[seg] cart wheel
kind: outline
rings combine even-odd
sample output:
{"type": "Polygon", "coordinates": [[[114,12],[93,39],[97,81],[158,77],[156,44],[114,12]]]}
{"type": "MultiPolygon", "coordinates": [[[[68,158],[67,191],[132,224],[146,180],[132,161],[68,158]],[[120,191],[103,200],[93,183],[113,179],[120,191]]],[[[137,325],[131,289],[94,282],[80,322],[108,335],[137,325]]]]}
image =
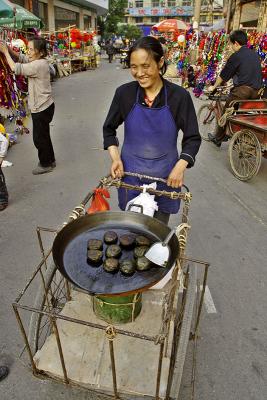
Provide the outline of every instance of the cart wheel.
{"type": "Polygon", "coordinates": [[[198,111],[197,116],[199,127],[200,134],[203,140],[209,141],[208,134],[209,133],[215,133],[217,125],[217,119],[214,108],[213,107],[211,103],[205,103],[200,107],[198,111]]]}
{"type": "MultiPolygon", "coordinates": [[[[57,269],[53,261],[51,262],[44,274],[44,285],[42,282],[38,289],[36,299],[33,307],[39,310],[56,313],[60,312],[70,297],[68,284],[65,279],[57,269]],[[45,289],[48,293],[49,305],[48,303],[45,294],[45,289]]],[[[42,347],[46,339],[51,334],[51,325],[48,316],[35,312],[33,312],[30,320],[29,327],[28,340],[33,353],[33,355],[42,347]]]]}
{"type": "Polygon", "coordinates": [[[173,379],[172,390],[171,389],[173,399],[178,400],[179,394],[183,373],[184,366],[190,334],[193,317],[194,307],[196,295],[197,279],[197,269],[196,265],[189,265],[188,272],[188,284],[185,292],[185,296],[181,308],[183,310],[181,322],[177,321],[178,328],[178,345],[176,353],[175,367],[173,379]],[[180,333],[179,331],[180,326],[180,333]]]}
{"type": "Polygon", "coordinates": [[[229,158],[231,167],[234,174],[237,178],[243,181],[246,181],[250,179],[258,173],[261,163],[262,152],[260,143],[256,135],[249,130],[245,129],[235,133],[232,138],[230,142],[228,151],[229,153],[229,158]]]}

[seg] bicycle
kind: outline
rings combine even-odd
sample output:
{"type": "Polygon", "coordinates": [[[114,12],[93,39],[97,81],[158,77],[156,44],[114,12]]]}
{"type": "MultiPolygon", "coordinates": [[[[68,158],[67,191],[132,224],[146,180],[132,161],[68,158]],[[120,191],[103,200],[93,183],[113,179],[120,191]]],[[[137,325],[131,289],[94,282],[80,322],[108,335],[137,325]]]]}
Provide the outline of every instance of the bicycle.
{"type": "Polygon", "coordinates": [[[224,106],[223,102],[225,102],[228,96],[229,87],[218,87],[215,94],[213,93],[203,92],[208,95],[208,99],[212,101],[207,102],[200,107],[198,111],[197,116],[199,127],[199,131],[202,139],[206,141],[210,141],[209,136],[208,138],[208,133],[215,133],[216,129],[218,125],[218,121],[223,114],[223,110],[224,106]]]}

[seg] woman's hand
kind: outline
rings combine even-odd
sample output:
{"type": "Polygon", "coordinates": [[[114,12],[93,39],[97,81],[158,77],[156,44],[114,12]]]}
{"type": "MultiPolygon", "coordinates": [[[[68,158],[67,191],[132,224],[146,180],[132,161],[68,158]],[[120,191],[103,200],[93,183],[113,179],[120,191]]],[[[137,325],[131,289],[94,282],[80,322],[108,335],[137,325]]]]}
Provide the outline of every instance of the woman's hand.
{"type": "Polygon", "coordinates": [[[8,52],[8,48],[5,42],[4,41],[0,41],[0,52],[4,54],[6,54],[8,52]]]}
{"type": "Polygon", "coordinates": [[[188,164],[188,162],[182,159],[178,161],[175,166],[172,170],[168,177],[167,181],[167,185],[173,188],[177,188],[182,187],[182,186],[184,182],[184,172],[188,164]]]}
{"type": "Polygon", "coordinates": [[[119,178],[123,177],[124,173],[124,169],[123,164],[121,159],[120,159],[112,162],[111,169],[111,174],[113,178],[119,178]]]}
{"type": "Polygon", "coordinates": [[[112,160],[111,170],[111,174],[113,178],[121,178],[124,174],[124,169],[123,165],[118,148],[117,146],[113,145],[109,147],[108,148],[108,149],[110,156],[112,160]]]}

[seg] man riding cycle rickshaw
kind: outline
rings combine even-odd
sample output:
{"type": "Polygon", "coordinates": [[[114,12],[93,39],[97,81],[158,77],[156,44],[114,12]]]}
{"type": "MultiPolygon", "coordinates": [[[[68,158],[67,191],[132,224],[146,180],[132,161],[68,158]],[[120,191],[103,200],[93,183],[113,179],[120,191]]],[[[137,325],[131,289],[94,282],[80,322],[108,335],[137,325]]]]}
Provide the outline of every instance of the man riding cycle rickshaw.
{"type": "MultiPolygon", "coordinates": [[[[208,90],[211,94],[214,91],[225,82],[229,81],[232,77],[234,85],[228,96],[223,111],[223,115],[233,100],[240,100],[259,99],[261,95],[263,88],[261,65],[258,54],[254,50],[247,48],[247,36],[245,32],[241,30],[235,30],[230,35],[230,40],[231,46],[234,52],[229,58],[217,79],[214,85],[209,87],[208,90]]],[[[226,136],[225,126],[221,126],[217,125],[215,134],[210,132],[208,136],[211,142],[212,142],[218,147],[220,147],[222,142],[229,140],[226,136]]]]}

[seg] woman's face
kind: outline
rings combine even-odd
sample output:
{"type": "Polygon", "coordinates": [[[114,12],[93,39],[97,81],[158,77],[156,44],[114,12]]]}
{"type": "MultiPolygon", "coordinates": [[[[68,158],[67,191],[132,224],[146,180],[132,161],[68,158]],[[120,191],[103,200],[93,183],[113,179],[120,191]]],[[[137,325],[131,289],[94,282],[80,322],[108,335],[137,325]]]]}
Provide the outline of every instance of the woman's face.
{"type": "Polygon", "coordinates": [[[33,61],[41,58],[42,55],[41,55],[39,51],[34,48],[34,45],[32,41],[29,41],[28,44],[28,55],[29,61],[33,61]]]}
{"type": "Polygon", "coordinates": [[[164,62],[163,58],[158,64],[147,51],[143,49],[139,49],[132,52],[130,60],[130,67],[132,76],[137,80],[141,87],[145,89],[149,89],[159,80],[160,76],[160,70],[164,62]]]}

